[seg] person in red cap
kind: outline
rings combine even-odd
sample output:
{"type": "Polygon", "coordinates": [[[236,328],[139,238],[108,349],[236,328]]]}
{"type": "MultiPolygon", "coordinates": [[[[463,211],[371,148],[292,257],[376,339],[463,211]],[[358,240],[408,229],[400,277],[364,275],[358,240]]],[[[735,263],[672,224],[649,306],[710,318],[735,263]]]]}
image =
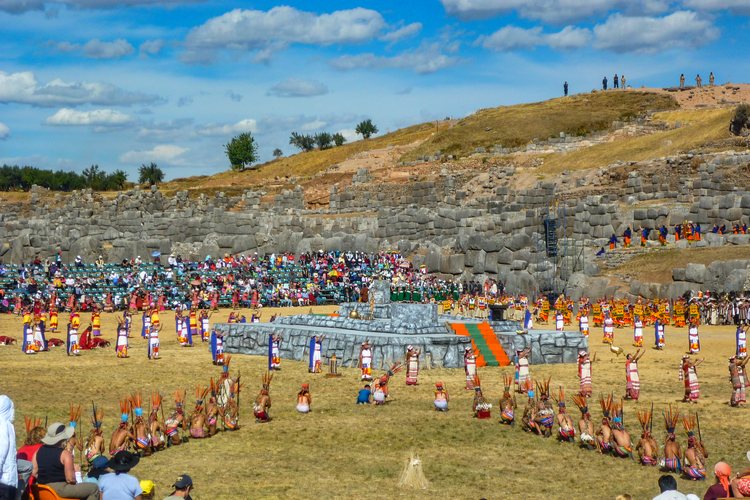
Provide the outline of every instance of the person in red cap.
{"type": "Polygon", "coordinates": [[[186,474],[181,474],[177,479],[173,485],[174,490],[171,495],[165,498],[165,500],[176,500],[191,499],[190,491],[194,488],[192,478],[186,474]]]}
{"type": "Polygon", "coordinates": [[[311,410],[311,395],[309,391],[309,384],[305,383],[306,384],[302,384],[301,389],[297,395],[297,399],[296,410],[300,413],[309,413],[311,410]]]}
{"type": "Polygon", "coordinates": [[[448,406],[449,398],[448,391],[446,390],[442,381],[438,381],[435,385],[435,391],[434,406],[436,411],[442,411],[440,412],[448,411],[448,406]]]}

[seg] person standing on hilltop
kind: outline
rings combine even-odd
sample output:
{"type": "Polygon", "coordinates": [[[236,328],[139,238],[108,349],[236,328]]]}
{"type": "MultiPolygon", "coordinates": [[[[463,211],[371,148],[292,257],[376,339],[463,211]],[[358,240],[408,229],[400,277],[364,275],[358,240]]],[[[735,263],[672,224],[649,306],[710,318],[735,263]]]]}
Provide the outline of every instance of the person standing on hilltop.
{"type": "Polygon", "coordinates": [[[617,74],[615,73],[614,77],[613,78],[613,89],[618,89],[619,87],[619,79],[617,74]]]}
{"type": "Polygon", "coordinates": [[[685,78],[684,74],[681,74],[680,77],[679,82],[679,87],[680,89],[684,89],[685,85],[685,78]]]}
{"type": "Polygon", "coordinates": [[[699,73],[696,76],[695,82],[696,80],[696,87],[701,88],[702,88],[702,79],[699,73]]]}
{"type": "Polygon", "coordinates": [[[602,88],[605,92],[607,89],[608,81],[606,76],[605,76],[602,81],[602,88]]]}
{"type": "Polygon", "coordinates": [[[712,88],[715,84],[715,77],[713,73],[714,72],[710,72],[709,79],[709,84],[712,88]]]}
{"type": "Polygon", "coordinates": [[[622,74],[620,78],[620,82],[622,90],[623,89],[627,89],[626,82],[626,78],[624,74],[622,74]]]}
{"type": "Polygon", "coordinates": [[[564,96],[568,97],[568,92],[569,86],[567,81],[565,81],[563,87],[564,92],[564,96]]]}

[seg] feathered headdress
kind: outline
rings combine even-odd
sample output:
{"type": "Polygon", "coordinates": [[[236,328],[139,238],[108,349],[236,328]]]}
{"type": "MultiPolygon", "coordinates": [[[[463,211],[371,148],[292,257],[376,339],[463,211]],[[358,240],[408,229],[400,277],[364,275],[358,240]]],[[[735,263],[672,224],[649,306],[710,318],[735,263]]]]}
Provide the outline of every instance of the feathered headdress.
{"type": "Polygon", "coordinates": [[[75,428],[81,416],[81,406],[79,405],[70,404],[69,415],[69,421],[71,426],[75,428]]]}
{"type": "Polygon", "coordinates": [[[667,412],[663,412],[663,415],[665,423],[665,427],[668,434],[674,434],[676,426],[679,420],[680,416],[679,411],[673,409],[670,402],[667,412]]]}
{"type": "Polygon", "coordinates": [[[683,426],[689,438],[690,437],[694,436],[694,432],[696,425],[696,417],[688,414],[687,416],[682,417],[683,426]]]}
{"type": "Polygon", "coordinates": [[[571,398],[584,416],[588,414],[589,412],[587,404],[587,398],[580,393],[575,395],[571,398]]]}
{"type": "Polygon", "coordinates": [[[103,409],[96,407],[92,402],[92,409],[91,422],[93,426],[96,430],[100,429],[103,422],[103,409]]]}
{"type": "Polygon", "coordinates": [[[639,422],[641,426],[643,431],[645,432],[649,431],[650,426],[652,419],[652,410],[646,410],[642,411],[638,410],[636,413],[639,422]]]}
{"type": "Polygon", "coordinates": [[[613,395],[609,394],[607,397],[600,395],[599,400],[602,409],[604,419],[609,419],[610,417],[612,406],[613,395]]]}
{"type": "MultiPolygon", "coordinates": [[[[230,388],[230,399],[233,399],[238,394],[240,390],[244,385],[240,383],[241,376],[237,375],[239,376],[235,379],[230,388]]],[[[270,386],[270,379],[269,381],[269,388],[270,386]]]]}
{"type": "Polygon", "coordinates": [[[538,380],[536,383],[537,391],[541,398],[549,398],[550,394],[550,388],[551,377],[548,377],[547,381],[543,379],[541,383],[538,380]]]}
{"type": "Polygon", "coordinates": [[[262,390],[268,391],[270,390],[270,386],[273,378],[273,373],[269,371],[267,371],[263,374],[262,379],[262,390]]]}
{"type": "Polygon", "coordinates": [[[213,377],[210,378],[209,391],[211,396],[211,400],[215,399],[217,395],[217,387],[216,383],[213,378],[213,377]]]}
{"type": "Polygon", "coordinates": [[[473,384],[474,388],[480,388],[481,390],[481,381],[478,375],[479,374],[475,374],[473,378],[473,384]]]}
{"type": "Polygon", "coordinates": [[[42,418],[35,418],[24,416],[24,421],[27,437],[33,429],[42,425],[42,418]]]}
{"type": "Polygon", "coordinates": [[[195,390],[196,399],[195,402],[196,408],[202,407],[206,396],[209,392],[209,388],[198,385],[195,390]]]}
{"type": "Polygon", "coordinates": [[[151,395],[151,405],[152,411],[154,411],[158,410],[161,406],[163,397],[161,395],[158,391],[153,391],[151,395]]]}
{"type": "Polygon", "coordinates": [[[511,374],[505,373],[503,374],[504,386],[504,396],[510,396],[510,388],[513,382],[513,377],[511,374]]]}
{"type": "Polygon", "coordinates": [[[140,391],[136,391],[131,397],[132,405],[134,412],[135,417],[142,417],[143,413],[142,404],[142,397],[140,391]]]}
{"type": "Polygon", "coordinates": [[[557,404],[560,409],[564,409],[566,405],[565,400],[565,395],[563,386],[559,386],[558,388],[557,395],[552,397],[553,398],[557,404]]]}
{"type": "Polygon", "coordinates": [[[173,394],[175,405],[178,410],[182,409],[183,407],[186,393],[185,389],[181,390],[177,389],[173,394]]]}
{"type": "Polygon", "coordinates": [[[394,375],[402,369],[403,365],[401,362],[395,362],[393,363],[392,363],[390,368],[387,371],[387,373],[388,377],[392,377],[394,375]]]}
{"type": "Polygon", "coordinates": [[[119,400],[119,404],[121,413],[121,423],[126,423],[128,422],[130,410],[132,409],[132,402],[129,396],[119,400]]]}
{"type": "Polygon", "coordinates": [[[231,354],[225,354],[223,355],[222,376],[225,378],[229,376],[229,368],[232,357],[231,354]]]}

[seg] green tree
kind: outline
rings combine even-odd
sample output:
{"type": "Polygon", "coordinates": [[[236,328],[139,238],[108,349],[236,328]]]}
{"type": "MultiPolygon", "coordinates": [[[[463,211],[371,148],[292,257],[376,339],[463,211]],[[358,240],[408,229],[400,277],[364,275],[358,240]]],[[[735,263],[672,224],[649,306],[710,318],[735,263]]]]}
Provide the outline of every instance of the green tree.
{"type": "Polygon", "coordinates": [[[154,163],[152,162],[148,165],[142,164],[139,168],[139,183],[143,184],[147,183],[150,185],[154,185],[158,184],[162,182],[164,178],[164,172],[154,163]]]}
{"type": "Polygon", "coordinates": [[[336,133],[332,135],[332,139],[336,147],[343,145],[346,141],[346,138],[340,133],[336,133]]]}
{"type": "Polygon", "coordinates": [[[360,135],[365,139],[369,139],[373,135],[379,133],[377,128],[372,122],[370,118],[359,123],[355,128],[355,132],[360,135]]]}
{"type": "Polygon", "coordinates": [[[741,135],[743,128],[747,127],[750,119],[750,106],[747,104],[740,104],[735,110],[735,111],[730,122],[730,130],[732,134],[737,135],[741,135]]]}
{"type": "Polygon", "coordinates": [[[312,151],[315,147],[315,140],[312,136],[304,134],[300,134],[296,132],[292,132],[290,136],[289,144],[293,146],[298,148],[303,151],[312,151]]]}
{"type": "Polygon", "coordinates": [[[127,182],[127,174],[123,171],[118,169],[111,173],[106,176],[105,181],[105,185],[103,189],[108,190],[120,190],[124,189],[127,182]]]}
{"type": "Polygon", "coordinates": [[[273,157],[277,159],[283,156],[283,152],[280,148],[276,148],[275,150],[274,148],[273,154],[272,152],[273,157]]]}
{"type": "Polygon", "coordinates": [[[326,132],[321,132],[314,135],[315,144],[316,144],[320,150],[322,150],[330,148],[332,143],[332,137],[330,133],[326,132]]]}
{"type": "Polygon", "coordinates": [[[225,145],[225,151],[233,170],[245,170],[258,160],[257,151],[258,147],[251,133],[246,132],[238,135],[232,139],[229,143],[225,145]]]}

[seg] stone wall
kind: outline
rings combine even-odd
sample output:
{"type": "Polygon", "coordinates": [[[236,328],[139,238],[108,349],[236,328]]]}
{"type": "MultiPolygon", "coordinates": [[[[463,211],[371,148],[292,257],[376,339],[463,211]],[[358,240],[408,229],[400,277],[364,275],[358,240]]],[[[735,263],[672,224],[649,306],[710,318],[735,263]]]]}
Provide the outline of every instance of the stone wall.
{"type": "MultiPolygon", "coordinates": [[[[675,156],[636,164],[617,164],[601,171],[594,181],[565,174],[527,189],[514,188],[515,167],[493,167],[481,184],[465,174],[453,175],[448,165],[433,180],[384,185],[366,183],[368,172],[357,172],[357,182],[345,188],[332,187],[328,209],[308,209],[301,187],[269,197],[258,191],[249,191],[237,196],[214,195],[189,198],[186,191],[167,198],[156,189],[128,191],[109,199],[85,190],[65,196],[34,187],[30,203],[5,203],[0,214],[0,242],[5,262],[17,263],[63,251],[63,258],[70,262],[77,254],[90,261],[100,255],[111,262],[140,255],[145,258],[157,249],[164,255],[175,252],[192,259],[242,252],[300,252],[323,250],[360,250],[369,252],[398,249],[432,271],[454,278],[491,277],[503,281],[511,293],[533,293],[557,280],[567,281],[576,273],[588,277],[597,276],[593,255],[612,233],[621,234],[627,225],[651,227],[691,220],[701,223],[706,234],[711,225],[750,221],[750,190],[731,173],[750,163],[750,156],[746,152],[675,156]],[[544,249],[543,220],[547,216],[558,219],[561,258],[547,258],[544,249]]],[[[721,244],[748,244],[748,239],[726,237],[721,244]]],[[[708,237],[703,245],[719,244],[708,237]]],[[[651,245],[656,245],[657,234],[653,231],[651,245]]]]}

